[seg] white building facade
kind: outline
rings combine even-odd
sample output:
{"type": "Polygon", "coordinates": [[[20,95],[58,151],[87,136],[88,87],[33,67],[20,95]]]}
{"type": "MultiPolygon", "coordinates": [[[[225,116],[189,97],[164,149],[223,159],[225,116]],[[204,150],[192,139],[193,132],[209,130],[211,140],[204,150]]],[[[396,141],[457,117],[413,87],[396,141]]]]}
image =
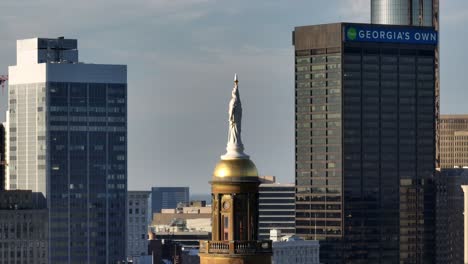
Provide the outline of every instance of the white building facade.
{"type": "Polygon", "coordinates": [[[270,238],[273,242],[272,245],[273,249],[272,264],[320,264],[319,257],[319,242],[316,240],[303,240],[297,237],[293,236],[281,236],[281,232],[277,230],[271,230],[270,234],[271,234],[270,238]]]}

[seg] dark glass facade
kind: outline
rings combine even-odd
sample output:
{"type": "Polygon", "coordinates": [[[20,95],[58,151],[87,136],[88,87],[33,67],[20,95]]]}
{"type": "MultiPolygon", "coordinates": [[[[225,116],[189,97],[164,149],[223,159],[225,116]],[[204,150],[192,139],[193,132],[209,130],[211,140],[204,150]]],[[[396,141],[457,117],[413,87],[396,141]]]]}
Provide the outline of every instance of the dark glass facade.
{"type": "Polygon", "coordinates": [[[161,209],[172,209],[177,208],[178,203],[182,203],[187,204],[189,203],[189,187],[153,187],[151,193],[152,213],[161,213],[161,209]]]}
{"type": "Polygon", "coordinates": [[[49,213],[49,263],[114,263],[125,259],[126,241],[127,152],[127,124],[126,120],[127,98],[126,84],[100,83],[80,83],[49,82],[36,84],[14,85],[10,86],[10,176],[10,189],[36,189],[46,194],[49,213]]]}
{"type": "Polygon", "coordinates": [[[434,196],[433,174],[435,166],[435,46],[407,45],[396,43],[372,43],[346,42],[342,40],[344,23],[296,28],[294,33],[296,78],[296,231],[299,236],[321,239],[321,262],[328,263],[434,263],[434,196]]]}
{"type": "Polygon", "coordinates": [[[48,171],[49,179],[48,200],[50,211],[50,258],[52,263],[113,263],[125,259],[126,241],[126,216],[127,175],[126,92],[126,84],[80,83],[47,83],[49,130],[47,134],[49,161],[48,171]]]}
{"type": "Polygon", "coordinates": [[[442,168],[436,178],[437,191],[436,214],[436,263],[444,263],[463,264],[464,263],[464,194],[461,185],[468,185],[468,169],[459,168],[455,169],[442,168]]]}

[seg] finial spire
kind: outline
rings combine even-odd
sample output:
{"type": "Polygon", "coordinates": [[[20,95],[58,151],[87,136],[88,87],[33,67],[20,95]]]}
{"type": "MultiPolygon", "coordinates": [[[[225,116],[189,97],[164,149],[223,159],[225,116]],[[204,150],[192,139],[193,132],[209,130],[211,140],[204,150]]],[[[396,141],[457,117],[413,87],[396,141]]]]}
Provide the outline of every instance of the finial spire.
{"type": "Polygon", "coordinates": [[[228,108],[229,116],[229,128],[227,148],[226,147],[227,153],[224,155],[220,157],[225,160],[230,159],[247,159],[250,157],[243,152],[244,149],[241,137],[241,129],[242,111],[242,107],[238,87],[238,78],[236,73],[234,79],[234,86],[232,92],[232,97],[229,103],[229,110],[228,108]]]}

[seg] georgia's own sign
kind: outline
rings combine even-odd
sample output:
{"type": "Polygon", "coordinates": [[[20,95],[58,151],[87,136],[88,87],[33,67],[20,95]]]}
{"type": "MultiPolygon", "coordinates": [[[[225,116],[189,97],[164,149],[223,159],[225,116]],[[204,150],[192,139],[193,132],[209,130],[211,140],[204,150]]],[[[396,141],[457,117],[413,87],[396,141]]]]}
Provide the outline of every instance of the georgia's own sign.
{"type": "Polygon", "coordinates": [[[395,27],[369,26],[361,25],[346,25],[344,31],[345,37],[345,41],[366,42],[381,42],[398,43],[421,44],[437,45],[438,41],[438,34],[435,30],[428,28],[420,28],[414,27],[410,28],[402,27],[401,28],[395,27]]]}

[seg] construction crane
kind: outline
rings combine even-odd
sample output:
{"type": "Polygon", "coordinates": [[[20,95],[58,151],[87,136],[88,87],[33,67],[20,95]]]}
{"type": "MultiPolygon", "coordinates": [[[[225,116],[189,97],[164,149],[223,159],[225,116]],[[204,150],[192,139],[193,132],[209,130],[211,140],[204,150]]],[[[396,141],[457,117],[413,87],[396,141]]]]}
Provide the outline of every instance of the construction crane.
{"type": "Polygon", "coordinates": [[[2,95],[4,94],[4,90],[6,81],[8,81],[8,75],[0,75],[0,84],[2,88],[2,95]]]}

